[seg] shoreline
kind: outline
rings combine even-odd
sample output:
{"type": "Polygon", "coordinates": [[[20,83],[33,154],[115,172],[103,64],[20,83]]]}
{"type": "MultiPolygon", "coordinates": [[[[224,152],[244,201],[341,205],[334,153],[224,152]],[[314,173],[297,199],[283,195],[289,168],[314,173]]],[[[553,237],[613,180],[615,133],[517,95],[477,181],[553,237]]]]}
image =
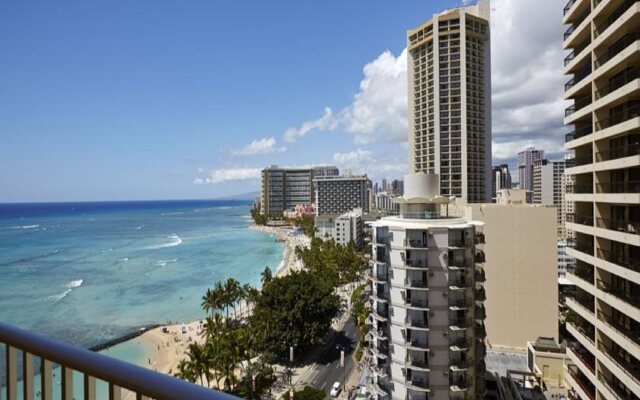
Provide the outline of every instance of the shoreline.
{"type": "MultiPolygon", "coordinates": [[[[186,357],[184,355],[190,343],[202,343],[201,333],[204,316],[203,319],[181,323],[161,324],[151,329],[145,331],[130,340],[152,349],[151,354],[144,354],[148,361],[141,366],[166,374],[173,375],[180,361],[186,357]]],[[[294,229],[289,227],[276,227],[258,226],[253,223],[247,228],[274,236],[275,240],[284,241],[284,247],[281,262],[273,272],[274,276],[281,277],[298,270],[302,269],[302,263],[295,254],[295,247],[300,246],[310,246],[310,239],[302,234],[292,235],[294,229]]],[[[240,318],[251,311],[241,305],[239,312],[240,318]]]]}

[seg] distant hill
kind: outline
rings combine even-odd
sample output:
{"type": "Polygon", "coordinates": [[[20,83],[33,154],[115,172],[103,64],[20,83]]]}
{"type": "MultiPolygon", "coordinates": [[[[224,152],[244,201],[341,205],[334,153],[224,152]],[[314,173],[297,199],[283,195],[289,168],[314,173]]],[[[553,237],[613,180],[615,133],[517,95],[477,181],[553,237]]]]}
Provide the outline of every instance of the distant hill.
{"type": "Polygon", "coordinates": [[[260,194],[260,192],[258,191],[254,191],[252,192],[244,193],[215,198],[215,200],[234,200],[251,201],[255,200],[260,194]]]}

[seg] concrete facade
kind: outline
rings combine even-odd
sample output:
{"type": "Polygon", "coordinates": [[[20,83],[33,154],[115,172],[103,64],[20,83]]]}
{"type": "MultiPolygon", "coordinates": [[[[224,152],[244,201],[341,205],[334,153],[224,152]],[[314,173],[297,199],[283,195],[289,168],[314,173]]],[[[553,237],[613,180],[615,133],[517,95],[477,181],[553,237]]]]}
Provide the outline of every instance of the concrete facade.
{"type": "Polygon", "coordinates": [[[575,182],[567,188],[567,198],[575,203],[573,219],[567,223],[575,238],[568,253],[576,258],[576,269],[566,277],[577,285],[574,297],[565,299],[570,311],[566,326],[570,335],[568,353],[573,365],[568,367],[566,377],[575,396],[584,399],[640,399],[640,236],[640,2],[618,0],[571,0],[566,4],[563,20],[565,25],[564,48],[568,52],[564,69],[567,79],[564,98],[573,104],[566,109],[564,122],[571,132],[565,136],[565,149],[576,154],[566,172],[575,182]]]}
{"type": "Polygon", "coordinates": [[[462,197],[468,202],[490,202],[492,192],[491,163],[491,60],[489,14],[489,1],[481,0],[476,5],[448,10],[434,16],[431,20],[408,32],[407,45],[408,50],[409,172],[421,172],[440,174],[442,195],[462,197]]]}
{"type": "Polygon", "coordinates": [[[487,293],[485,304],[487,311],[486,325],[488,342],[491,346],[514,349],[524,349],[527,342],[542,336],[558,339],[558,302],[555,213],[552,208],[512,204],[476,204],[467,206],[468,218],[484,222],[485,250],[487,264],[485,288],[487,293]]]}
{"type": "Polygon", "coordinates": [[[376,399],[413,399],[417,400],[476,399],[485,393],[484,372],[485,338],[484,319],[484,255],[482,251],[484,244],[480,224],[463,217],[455,217],[440,213],[440,206],[450,200],[439,195],[439,176],[419,174],[405,176],[405,195],[397,200],[400,205],[400,214],[396,217],[386,217],[371,223],[373,231],[371,273],[372,297],[372,312],[369,322],[372,326],[369,335],[371,391],[376,399]]]}
{"type": "Polygon", "coordinates": [[[291,168],[280,168],[276,166],[269,166],[261,171],[261,187],[260,208],[261,214],[273,216],[282,216],[285,210],[292,210],[298,205],[309,205],[315,202],[315,196],[313,188],[313,179],[316,173],[322,176],[332,176],[328,174],[339,173],[338,169],[332,166],[303,169],[291,168]]]}
{"type": "Polygon", "coordinates": [[[315,225],[317,230],[316,235],[324,240],[332,239],[338,244],[345,246],[352,241],[358,246],[363,245],[364,235],[363,214],[362,209],[353,209],[355,210],[339,215],[326,215],[316,216],[315,221],[315,225]]]}
{"type": "Polygon", "coordinates": [[[370,210],[370,195],[371,181],[366,176],[334,176],[315,178],[313,182],[315,190],[316,208],[316,215],[331,215],[342,214],[356,208],[362,209],[367,214],[370,210]]]}

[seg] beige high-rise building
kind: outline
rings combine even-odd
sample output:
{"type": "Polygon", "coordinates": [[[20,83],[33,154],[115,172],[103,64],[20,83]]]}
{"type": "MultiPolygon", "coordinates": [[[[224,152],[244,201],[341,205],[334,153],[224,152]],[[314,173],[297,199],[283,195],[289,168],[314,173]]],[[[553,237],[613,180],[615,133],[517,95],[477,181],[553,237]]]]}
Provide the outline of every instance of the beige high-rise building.
{"type": "Polygon", "coordinates": [[[489,0],[481,0],[476,5],[448,10],[434,16],[431,20],[408,32],[409,171],[440,174],[442,194],[460,197],[469,202],[490,202],[492,193],[491,163],[491,68],[489,14],[489,0]]]}
{"type": "Polygon", "coordinates": [[[576,270],[566,276],[576,284],[575,297],[567,299],[566,304],[571,310],[567,318],[567,330],[572,336],[569,342],[568,354],[573,364],[567,368],[566,381],[572,386],[574,399],[640,399],[640,114],[640,3],[636,1],[610,0],[571,0],[565,5],[563,22],[568,28],[564,36],[564,48],[571,53],[565,60],[565,74],[570,78],[565,85],[565,98],[574,104],[565,110],[565,124],[573,131],[566,135],[565,149],[576,152],[573,164],[565,170],[575,182],[567,188],[567,200],[575,202],[573,222],[567,224],[567,228],[573,231],[575,238],[574,247],[567,252],[576,258],[576,270]]]}
{"type": "Polygon", "coordinates": [[[484,303],[487,311],[486,327],[488,344],[493,348],[510,349],[524,351],[528,341],[533,341],[538,337],[552,337],[558,341],[558,307],[556,213],[553,208],[525,204],[525,190],[509,190],[520,195],[514,202],[502,195],[500,204],[474,204],[467,206],[467,218],[485,223],[483,229],[486,240],[484,251],[486,255],[486,277],[485,288],[487,297],[484,303]]]}

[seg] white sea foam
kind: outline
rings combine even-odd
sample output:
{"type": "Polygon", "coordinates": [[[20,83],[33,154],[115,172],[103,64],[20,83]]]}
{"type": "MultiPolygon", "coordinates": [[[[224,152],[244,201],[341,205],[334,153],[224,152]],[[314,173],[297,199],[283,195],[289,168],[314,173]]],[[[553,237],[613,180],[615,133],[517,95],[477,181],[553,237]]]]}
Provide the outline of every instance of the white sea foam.
{"type": "Polygon", "coordinates": [[[218,209],[223,210],[229,209],[232,207],[226,206],[221,206],[223,207],[218,207],[218,209]]]}
{"type": "Polygon", "coordinates": [[[181,244],[182,244],[182,240],[178,235],[174,234],[167,237],[168,240],[169,238],[169,242],[157,245],[155,245],[147,247],[147,249],[157,249],[171,247],[177,246],[181,244]]]}
{"type": "Polygon", "coordinates": [[[59,301],[66,297],[73,289],[68,289],[58,294],[52,295],[47,298],[54,301],[59,301]]]}
{"type": "Polygon", "coordinates": [[[66,286],[67,288],[71,289],[79,287],[83,284],[84,280],[82,279],[77,279],[79,280],[74,280],[67,283],[66,286]]]}
{"type": "Polygon", "coordinates": [[[118,263],[123,263],[128,261],[130,259],[127,257],[120,259],[117,260],[118,263]]]}
{"type": "Polygon", "coordinates": [[[33,229],[38,228],[41,226],[36,224],[37,225],[32,225],[14,226],[8,227],[5,229],[33,229]]]}
{"type": "Polygon", "coordinates": [[[83,284],[84,280],[82,279],[77,279],[79,280],[74,280],[70,281],[63,286],[67,289],[62,292],[52,295],[48,296],[48,299],[54,301],[59,301],[63,299],[74,289],[79,287],[83,284]]]}
{"type": "Polygon", "coordinates": [[[178,215],[182,215],[185,213],[183,212],[169,212],[165,213],[161,213],[161,216],[165,216],[178,215]]]}
{"type": "Polygon", "coordinates": [[[136,226],[136,230],[141,230],[142,229],[144,225],[139,225],[137,228],[136,226]]]}
{"type": "Polygon", "coordinates": [[[170,263],[173,263],[178,261],[178,258],[173,258],[175,259],[165,260],[160,260],[156,261],[155,265],[164,267],[165,266],[170,263]]]}

